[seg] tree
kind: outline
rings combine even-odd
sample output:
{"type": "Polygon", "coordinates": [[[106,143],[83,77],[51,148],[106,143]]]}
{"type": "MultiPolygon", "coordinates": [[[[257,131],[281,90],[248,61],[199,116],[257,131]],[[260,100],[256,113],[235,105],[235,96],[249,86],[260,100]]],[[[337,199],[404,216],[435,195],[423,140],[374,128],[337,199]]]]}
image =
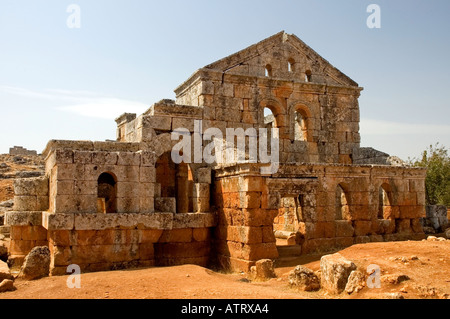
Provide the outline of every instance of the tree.
{"type": "Polygon", "coordinates": [[[443,146],[436,142],[436,146],[430,145],[422,154],[421,160],[415,159],[410,160],[410,164],[416,167],[422,167],[427,168],[427,174],[425,183],[426,189],[426,205],[441,205],[450,206],[450,162],[449,151],[443,146]]]}

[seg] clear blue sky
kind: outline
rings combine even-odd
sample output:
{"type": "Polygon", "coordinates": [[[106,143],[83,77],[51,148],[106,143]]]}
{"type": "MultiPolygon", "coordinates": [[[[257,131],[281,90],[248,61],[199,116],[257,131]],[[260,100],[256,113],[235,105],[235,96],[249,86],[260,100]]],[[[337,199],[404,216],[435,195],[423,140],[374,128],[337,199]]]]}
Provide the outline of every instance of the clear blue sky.
{"type": "Polygon", "coordinates": [[[364,87],[360,101],[362,146],[370,146],[405,159],[419,155],[428,145],[438,142],[450,148],[450,0],[342,0],[284,0],[178,1],[34,0],[1,0],[0,5],[0,153],[7,153],[10,146],[19,145],[42,151],[49,139],[79,139],[96,140],[115,139],[115,118],[123,112],[143,112],[154,103],[164,98],[174,98],[173,90],[199,68],[283,30],[295,34],[331,63],[364,87]],[[381,29],[368,29],[366,7],[373,2],[381,7],[381,29]],[[81,10],[81,29],[68,29],[66,22],[71,13],[65,11],[70,4],[78,4],[81,10]]]}

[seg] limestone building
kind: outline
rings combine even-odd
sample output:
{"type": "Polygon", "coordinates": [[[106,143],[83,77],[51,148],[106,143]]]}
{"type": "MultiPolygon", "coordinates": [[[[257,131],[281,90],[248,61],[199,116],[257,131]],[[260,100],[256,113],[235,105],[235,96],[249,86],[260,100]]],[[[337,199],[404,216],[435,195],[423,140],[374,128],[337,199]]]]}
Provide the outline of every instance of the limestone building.
{"type": "Polygon", "coordinates": [[[125,113],[117,119],[117,142],[67,141],[50,141],[43,153],[46,158],[46,178],[16,180],[14,212],[7,213],[6,220],[11,227],[11,258],[19,262],[34,246],[48,245],[52,254],[52,274],[65,274],[68,264],[79,264],[84,272],[137,266],[172,265],[191,263],[206,266],[213,264],[236,271],[248,271],[258,259],[278,259],[280,243],[294,247],[297,254],[305,254],[349,246],[357,243],[421,238],[420,218],[425,215],[425,169],[389,165],[378,158],[373,162],[361,155],[359,127],[360,117],[358,100],[362,88],[295,36],[281,32],[252,46],[198,70],[175,90],[177,101],[163,100],[154,104],[143,115],[125,113]],[[268,128],[279,128],[279,169],[273,173],[263,173],[264,164],[247,161],[222,164],[212,163],[174,163],[170,154],[177,141],[172,141],[170,133],[181,127],[192,133],[203,133],[210,128],[218,128],[224,132],[229,128],[268,128]],[[194,124],[201,120],[201,127],[194,124]]]}

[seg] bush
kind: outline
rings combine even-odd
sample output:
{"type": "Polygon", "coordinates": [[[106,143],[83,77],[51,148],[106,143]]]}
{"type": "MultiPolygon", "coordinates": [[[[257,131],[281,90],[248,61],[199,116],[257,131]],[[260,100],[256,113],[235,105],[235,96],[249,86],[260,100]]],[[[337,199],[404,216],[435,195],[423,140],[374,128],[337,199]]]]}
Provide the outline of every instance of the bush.
{"type": "Polygon", "coordinates": [[[416,167],[422,167],[427,168],[426,185],[426,205],[441,205],[450,206],[450,159],[448,150],[444,146],[440,146],[438,142],[435,146],[431,145],[422,154],[421,160],[415,159],[410,160],[410,164],[416,167]]]}

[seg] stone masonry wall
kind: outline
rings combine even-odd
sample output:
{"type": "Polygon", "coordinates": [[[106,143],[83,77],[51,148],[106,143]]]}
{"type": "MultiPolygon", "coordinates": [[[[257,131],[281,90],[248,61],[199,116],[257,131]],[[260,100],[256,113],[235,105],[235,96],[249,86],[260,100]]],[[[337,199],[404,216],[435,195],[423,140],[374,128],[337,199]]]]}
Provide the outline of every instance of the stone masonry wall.
{"type": "Polygon", "coordinates": [[[283,165],[277,175],[269,177],[258,176],[254,170],[246,171],[245,165],[229,167],[218,172],[216,183],[216,202],[218,213],[218,225],[215,232],[215,246],[218,262],[224,267],[239,271],[247,271],[259,259],[275,259],[278,255],[273,230],[274,222],[279,214],[279,208],[285,205],[281,198],[300,198],[301,211],[298,227],[297,245],[301,246],[302,254],[322,252],[359,243],[378,241],[388,241],[412,239],[420,239],[424,236],[420,220],[425,214],[424,208],[425,194],[424,185],[425,171],[419,169],[397,168],[378,166],[317,165],[283,165]],[[337,198],[336,193],[338,185],[342,185],[348,199],[346,216],[336,214],[337,206],[337,198]],[[379,213],[380,190],[382,186],[388,190],[390,201],[389,206],[383,206],[382,217],[379,213]]]}

